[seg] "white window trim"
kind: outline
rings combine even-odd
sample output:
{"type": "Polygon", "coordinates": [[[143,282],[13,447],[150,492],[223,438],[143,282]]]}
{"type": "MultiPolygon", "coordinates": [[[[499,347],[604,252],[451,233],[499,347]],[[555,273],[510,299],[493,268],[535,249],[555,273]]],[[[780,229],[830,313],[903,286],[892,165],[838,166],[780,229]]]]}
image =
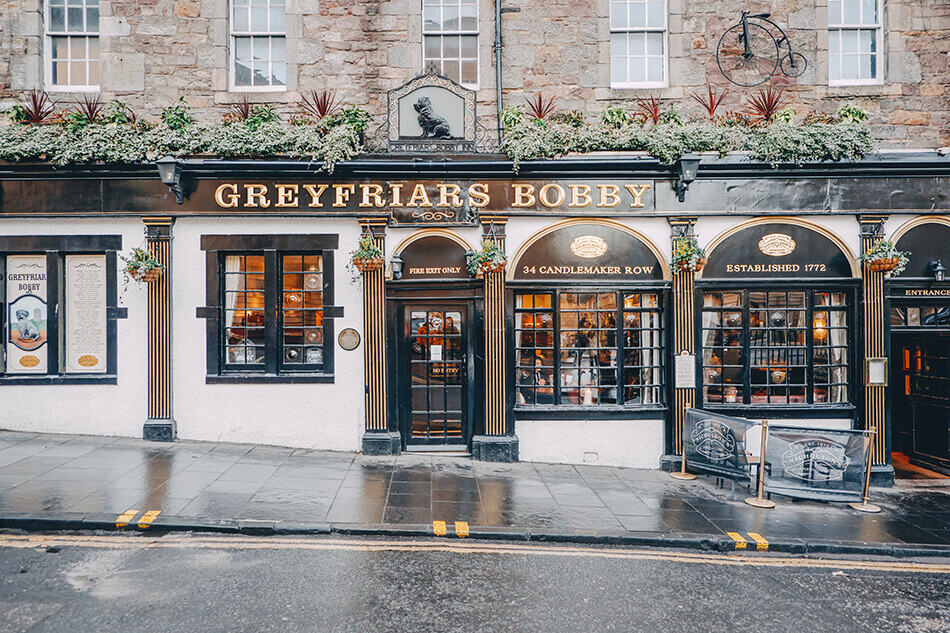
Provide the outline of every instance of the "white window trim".
{"type": "MultiPolygon", "coordinates": [[[[476,23],[479,27],[473,30],[440,31],[425,31],[425,23],[424,0],[420,0],[420,5],[423,9],[420,13],[421,33],[421,47],[422,71],[426,72],[425,40],[426,36],[444,36],[448,35],[467,36],[476,36],[476,80],[475,84],[460,82],[460,85],[471,90],[477,91],[480,85],[481,73],[480,27],[480,11],[479,1],[475,1],[476,15],[476,23]]],[[[445,58],[440,57],[443,61],[445,58]]]]}
{"type": "Polygon", "coordinates": [[[285,7],[285,31],[235,31],[234,26],[233,0],[228,0],[227,7],[228,12],[227,19],[229,33],[228,52],[228,72],[229,92],[248,93],[277,93],[286,92],[289,79],[289,70],[290,66],[287,56],[288,49],[287,45],[286,16],[286,3],[285,7]],[[238,86],[235,82],[235,37],[283,37],[285,41],[285,82],[283,86],[268,85],[264,86],[238,86]]]}
{"type": "Polygon", "coordinates": [[[610,35],[617,33],[638,33],[659,32],[663,34],[663,63],[664,81],[628,82],[614,82],[611,78],[610,89],[636,89],[665,88],[669,87],[669,19],[668,0],[663,0],[663,8],[664,24],[662,28],[656,27],[645,27],[617,29],[610,26],[612,3],[608,1],[608,55],[608,74],[613,57],[610,53],[610,35]]]}
{"type": "Polygon", "coordinates": [[[856,86],[879,85],[883,84],[885,71],[883,41],[883,0],[876,0],[876,7],[877,21],[873,24],[833,24],[829,13],[827,29],[828,35],[827,66],[828,86],[856,86]],[[830,51],[830,39],[833,31],[854,30],[871,30],[875,30],[875,35],[877,55],[877,77],[869,79],[831,79],[831,69],[832,59],[830,51]]]}
{"type": "MultiPolygon", "coordinates": [[[[65,85],[52,83],[53,70],[52,49],[52,37],[95,37],[98,41],[101,36],[99,31],[92,33],[85,31],[50,31],[51,20],[49,15],[50,3],[46,1],[43,13],[43,27],[44,35],[43,39],[44,75],[43,85],[46,92],[57,93],[98,93],[101,89],[101,85],[65,85]]],[[[102,78],[101,51],[100,46],[99,67],[99,73],[100,83],[102,78]]],[[[101,13],[100,15],[100,27],[101,25],[101,13]]]]}

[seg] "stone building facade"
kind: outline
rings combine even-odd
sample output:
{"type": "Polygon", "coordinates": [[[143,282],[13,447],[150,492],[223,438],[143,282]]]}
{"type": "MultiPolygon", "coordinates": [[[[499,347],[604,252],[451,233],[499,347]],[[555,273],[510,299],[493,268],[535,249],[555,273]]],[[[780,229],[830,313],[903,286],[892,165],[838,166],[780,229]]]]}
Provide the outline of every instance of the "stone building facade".
{"type": "MultiPolygon", "coordinates": [[[[635,3],[604,0],[500,0],[503,105],[522,103],[525,97],[538,92],[557,99],[559,108],[581,110],[591,117],[610,103],[627,103],[640,96],[655,95],[689,113],[699,107],[688,98],[708,83],[732,88],[723,106],[734,109],[755,89],[731,87],[717,68],[715,52],[720,35],[738,20],[740,10],[768,11],[808,61],[807,72],[796,80],[779,75],[774,79],[785,86],[798,113],[833,112],[844,101],[852,101],[869,111],[873,132],[885,148],[950,146],[950,4],[945,0],[878,0],[876,77],[860,85],[831,85],[829,81],[829,5],[838,11],[836,0],[784,0],[750,4],[730,1],[668,0],[662,2],[664,77],[651,88],[611,87],[611,11],[635,3]]],[[[199,116],[215,120],[230,103],[244,98],[232,81],[233,29],[229,15],[229,0],[87,0],[87,5],[98,4],[99,93],[104,100],[118,98],[149,117],[182,96],[199,116]]],[[[414,77],[424,66],[423,0],[285,0],[284,17],[286,75],[281,90],[250,91],[250,100],[276,103],[284,114],[296,111],[301,92],[334,89],[345,102],[366,106],[381,121],[386,91],[414,77]]],[[[50,88],[48,24],[55,0],[1,0],[0,5],[0,104],[9,105],[31,88],[50,88]]],[[[496,127],[495,53],[495,2],[477,0],[477,16],[468,34],[477,34],[477,81],[479,114],[485,127],[496,127]]],[[[57,103],[71,103],[80,93],[55,89],[57,103]]]]}

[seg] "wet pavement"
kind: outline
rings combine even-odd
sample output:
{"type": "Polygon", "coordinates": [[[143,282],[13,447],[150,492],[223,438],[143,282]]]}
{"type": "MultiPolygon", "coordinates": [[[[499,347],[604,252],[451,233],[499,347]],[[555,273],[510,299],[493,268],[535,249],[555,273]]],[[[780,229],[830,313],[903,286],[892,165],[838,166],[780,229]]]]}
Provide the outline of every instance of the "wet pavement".
{"type": "Polygon", "coordinates": [[[738,486],[732,499],[729,488],[717,488],[709,477],[681,483],[660,471],[534,463],[496,464],[455,457],[409,454],[392,457],[368,457],[356,454],[263,446],[194,442],[157,443],[133,439],[0,432],[0,517],[17,515],[48,516],[158,511],[169,517],[372,526],[410,526],[432,530],[432,521],[465,522],[472,528],[515,529],[564,534],[684,534],[722,536],[728,532],[760,534],[764,539],[795,539],[950,546],[950,487],[872,489],[872,501],[885,509],[880,515],[861,514],[844,505],[801,501],[775,496],[776,510],[753,509],[742,502],[748,491],[738,486]]]}

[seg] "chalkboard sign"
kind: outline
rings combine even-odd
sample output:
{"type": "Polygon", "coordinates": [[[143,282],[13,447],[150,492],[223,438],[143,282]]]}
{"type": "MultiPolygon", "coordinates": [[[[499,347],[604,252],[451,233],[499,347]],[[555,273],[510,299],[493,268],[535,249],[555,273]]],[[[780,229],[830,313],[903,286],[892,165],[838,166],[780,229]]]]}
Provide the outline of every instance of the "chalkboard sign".
{"type": "Polygon", "coordinates": [[[688,470],[713,474],[742,481],[750,479],[749,465],[746,456],[745,433],[756,424],[747,420],[696,409],[687,409],[686,414],[684,436],[684,451],[688,470]]]}
{"type": "Polygon", "coordinates": [[[836,430],[769,425],[766,439],[764,488],[766,492],[801,498],[826,501],[860,501],[862,497],[867,452],[866,445],[868,432],[858,430],[836,430]]]}

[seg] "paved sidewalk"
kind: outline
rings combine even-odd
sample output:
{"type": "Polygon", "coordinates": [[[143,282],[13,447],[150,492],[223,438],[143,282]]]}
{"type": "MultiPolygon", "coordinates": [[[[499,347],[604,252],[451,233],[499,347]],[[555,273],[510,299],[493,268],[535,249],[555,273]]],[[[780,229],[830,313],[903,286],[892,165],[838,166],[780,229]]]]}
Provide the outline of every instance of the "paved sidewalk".
{"type": "Polygon", "coordinates": [[[454,457],[411,454],[381,458],[345,453],[247,445],[182,441],[168,444],[129,439],[37,434],[1,431],[0,436],[0,526],[33,529],[112,528],[117,521],[135,527],[140,521],[150,529],[183,529],[279,533],[319,532],[433,534],[433,521],[446,521],[448,537],[455,534],[456,521],[466,522],[471,537],[634,543],[735,550],[737,541],[726,533],[739,533],[752,550],[760,536],[772,550],[810,552],[829,551],[950,556],[950,487],[872,489],[872,501],[885,508],[882,514],[868,515],[850,510],[846,504],[826,504],[775,497],[776,510],[753,509],[740,501],[748,492],[737,487],[735,500],[705,477],[682,483],[659,471],[533,463],[495,464],[454,457]]]}

